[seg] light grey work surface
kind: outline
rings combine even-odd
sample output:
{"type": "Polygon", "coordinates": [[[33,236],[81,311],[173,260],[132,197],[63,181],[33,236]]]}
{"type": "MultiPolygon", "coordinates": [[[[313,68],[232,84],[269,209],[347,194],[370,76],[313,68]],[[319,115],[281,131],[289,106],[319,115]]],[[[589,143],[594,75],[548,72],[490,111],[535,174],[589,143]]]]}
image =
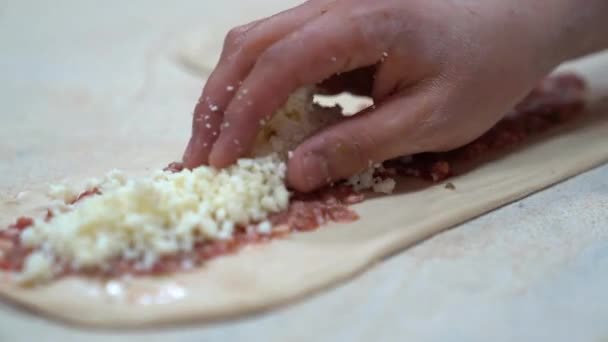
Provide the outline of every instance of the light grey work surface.
{"type": "MultiPolygon", "coordinates": [[[[335,341],[476,341],[497,340],[608,341],[608,167],[602,167],[437,236],[391,258],[346,284],[290,307],[240,321],[149,332],[118,333],[80,330],[50,322],[0,304],[0,341],[123,341],[229,341],[233,340],[288,341],[328,340],[335,341]]],[[[173,56],[182,43],[207,26],[215,34],[232,25],[287,6],[295,1],[264,0],[255,3],[233,0],[220,2],[198,1],[16,1],[0,2],[0,78],[0,101],[4,109],[0,117],[0,149],[14,150],[14,159],[0,160],[0,186],[17,182],[23,173],[61,176],[61,165],[54,171],[47,166],[30,167],[45,157],[36,155],[37,146],[53,144],[59,148],[67,146],[74,136],[91,135],[99,137],[99,150],[103,150],[104,130],[121,129],[125,135],[147,139],[158,136],[159,140],[187,138],[190,112],[200,90],[200,82],[175,66],[173,56]],[[167,120],[151,126],[140,121],[145,112],[167,112],[167,120]],[[92,115],[105,115],[107,125],[87,125],[92,115]],[[54,116],[60,118],[55,122],[39,118],[54,116]],[[120,127],[112,126],[119,119],[120,127]]]]}

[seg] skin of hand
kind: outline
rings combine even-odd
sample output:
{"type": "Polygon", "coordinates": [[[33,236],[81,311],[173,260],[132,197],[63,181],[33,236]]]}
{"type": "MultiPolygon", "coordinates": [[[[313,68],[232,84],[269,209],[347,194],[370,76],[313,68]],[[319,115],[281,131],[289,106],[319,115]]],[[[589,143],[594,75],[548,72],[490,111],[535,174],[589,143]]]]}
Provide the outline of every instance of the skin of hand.
{"type": "Polygon", "coordinates": [[[192,137],[184,156],[187,168],[207,164],[222,168],[248,154],[262,122],[277,110],[294,90],[305,85],[323,84],[329,92],[351,91],[373,97],[376,106],[324,129],[301,144],[289,160],[287,180],[290,186],[300,191],[311,191],[332,181],[346,178],[368,167],[370,163],[421,152],[437,152],[457,148],[477,138],[490,128],[537,84],[540,79],[563,61],[588,53],[608,42],[592,37],[607,36],[602,34],[589,35],[590,27],[604,25],[601,13],[608,15],[608,0],[590,0],[586,12],[573,15],[577,0],[531,1],[474,0],[310,0],[297,7],[271,17],[234,29],[227,35],[220,61],[205,86],[195,112],[192,137]]]}

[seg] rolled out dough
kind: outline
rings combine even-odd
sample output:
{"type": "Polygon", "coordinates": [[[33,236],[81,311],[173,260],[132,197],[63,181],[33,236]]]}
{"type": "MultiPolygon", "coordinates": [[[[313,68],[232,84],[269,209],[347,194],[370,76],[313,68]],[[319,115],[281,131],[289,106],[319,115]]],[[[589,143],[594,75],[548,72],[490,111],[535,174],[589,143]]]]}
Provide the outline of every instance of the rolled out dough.
{"type": "MultiPolygon", "coordinates": [[[[204,268],[163,277],[141,277],[104,282],[78,277],[68,277],[47,285],[31,289],[19,287],[3,279],[0,283],[0,293],[7,301],[53,318],[76,324],[100,327],[121,327],[126,328],[223,319],[275,308],[346,280],[393,253],[460,223],[608,161],[608,145],[604,141],[608,135],[608,119],[603,108],[594,111],[583,120],[477,165],[468,172],[450,180],[455,186],[455,190],[446,189],[444,184],[429,185],[418,181],[406,180],[400,183],[395,195],[374,198],[354,207],[362,218],[354,223],[328,225],[315,232],[298,234],[266,244],[248,247],[233,256],[221,257],[210,262],[204,268]]],[[[134,146],[112,145],[95,145],[93,141],[82,141],[96,149],[109,149],[107,162],[73,172],[76,178],[83,174],[90,175],[93,168],[99,175],[109,165],[138,171],[145,166],[159,166],[167,162],[168,148],[182,149],[181,143],[158,146],[143,142],[134,146]]],[[[39,191],[48,180],[39,179],[26,187],[30,190],[15,200],[15,184],[4,185],[0,190],[3,197],[0,203],[0,222],[6,222],[22,214],[39,212],[43,200],[39,191]]],[[[585,72],[592,84],[604,75],[596,69],[585,72]]],[[[62,153],[90,156],[90,151],[80,147],[62,153]]]]}
{"type": "Polygon", "coordinates": [[[216,37],[220,37],[226,32],[216,31],[209,31],[202,35],[199,32],[188,35],[184,35],[180,41],[175,52],[173,53],[174,61],[187,72],[199,77],[205,77],[209,75],[219,60],[222,49],[223,42],[216,37]]]}

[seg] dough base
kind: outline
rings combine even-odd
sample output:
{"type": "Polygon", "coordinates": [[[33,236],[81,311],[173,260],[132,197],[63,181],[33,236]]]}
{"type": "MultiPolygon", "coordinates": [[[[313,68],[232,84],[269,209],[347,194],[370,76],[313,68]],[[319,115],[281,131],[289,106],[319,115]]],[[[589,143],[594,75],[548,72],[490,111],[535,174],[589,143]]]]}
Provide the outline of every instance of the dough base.
{"type": "MultiPolygon", "coordinates": [[[[215,259],[199,270],[162,277],[147,277],[108,282],[72,277],[62,279],[49,285],[31,289],[21,288],[6,281],[0,282],[0,293],[11,301],[40,313],[71,323],[100,327],[129,327],[156,326],[173,323],[197,322],[228,318],[275,308],[334,285],[355,275],[383,258],[453,226],[608,161],[608,144],[598,143],[608,135],[608,116],[597,114],[502,155],[492,157],[463,174],[449,180],[456,186],[455,190],[446,189],[444,184],[429,185],[420,181],[406,180],[400,183],[397,194],[370,199],[354,207],[361,217],[359,221],[348,224],[332,224],[314,232],[293,235],[289,239],[248,247],[236,254],[215,259]]],[[[14,215],[14,211],[2,210],[0,216],[14,215]]],[[[41,199],[31,195],[32,202],[41,199]]]]}

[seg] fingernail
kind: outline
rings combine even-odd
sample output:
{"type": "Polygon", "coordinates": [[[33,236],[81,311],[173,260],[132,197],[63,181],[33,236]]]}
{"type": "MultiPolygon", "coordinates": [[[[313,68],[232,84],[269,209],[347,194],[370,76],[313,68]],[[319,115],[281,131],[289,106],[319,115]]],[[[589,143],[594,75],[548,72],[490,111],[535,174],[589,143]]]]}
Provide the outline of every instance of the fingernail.
{"type": "Polygon", "coordinates": [[[327,184],[331,181],[328,162],[326,158],[318,154],[310,153],[305,156],[302,162],[302,168],[301,173],[304,178],[304,182],[309,190],[313,190],[327,184]]]}

